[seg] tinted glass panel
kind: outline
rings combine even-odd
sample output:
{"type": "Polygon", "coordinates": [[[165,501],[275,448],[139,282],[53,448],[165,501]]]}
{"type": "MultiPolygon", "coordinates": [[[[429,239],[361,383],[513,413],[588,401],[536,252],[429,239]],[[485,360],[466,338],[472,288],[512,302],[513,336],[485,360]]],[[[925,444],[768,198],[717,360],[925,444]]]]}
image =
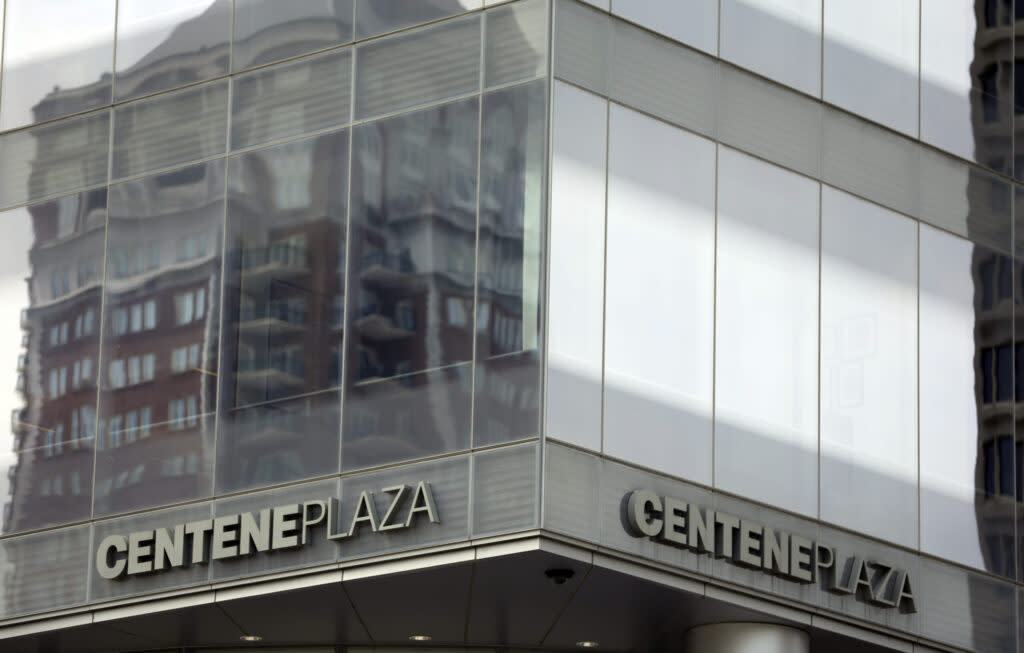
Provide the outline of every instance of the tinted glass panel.
{"type": "Polygon", "coordinates": [[[357,15],[356,36],[359,40],[405,27],[416,25],[451,16],[473,9],[479,9],[482,5],[482,0],[389,0],[385,3],[374,0],[356,0],[357,5],[356,9],[357,15]]]}
{"type": "Polygon", "coordinates": [[[47,611],[82,603],[86,601],[87,571],[91,556],[89,555],[90,527],[85,525],[79,527],[64,529],[0,541],[0,553],[7,565],[2,613],[5,617],[27,613],[47,611]]]}
{"type": "Polygon", "coordinates": [[[996,2],[981,2],[974,0],[938,0],[921,3],[921,138],[959,156],[1012,174],[1008,167],[1012,160],[1012,99],[1010,93],[1012,84],[1011,55],[1005,27],[1001,36],[985,26],[980,5],[998,6],[996,2]]]}
{"type": "Polygon", "coordinates": [[[921,550],[975,567],[1012,575],[1012,568],[995,568],[983,545],[985,537],[1005,531],[1008,520],[999,508],[997,479],[1012,481],[1004,494],[1012,494],[1013,455],[1009,455],[1008,469],[1003,470],[1004,458],[1013,452],[997,451],[995,442],[1003,427],[998,416],[1010,421],[1010,404],[995,405],[993,387],[997,344],[1011,341],[1010,321],[1011,303],[984,300],[991,290],[996,270],[1006,259],[992,251],[933,228],[922,226],[920,239],[921,457],[921,550]],[[951,523],[972,524],[971,528],[949,529],[951,523]]]}
{"type": "Polygon", "coordinates": [[[351,113],[351,52],[346,49],[234,77],[233,81],[231,117],[231,148],[238,149],[289,137],[293,137],[346,124],[351,113]]]}
{"type": "Polygon", "coordinates": [[[7,471],[3,530],[7,532],[88,518],[91,510],[93,445],[96,416],[96,382],[99,360],[99,339],[107,192],[100,190],[0,213],[5,227],[0,267],[5,324],[11,325],[1,343],[6,377],[1,408],[10,418],[11,441],[5,448],[12,453],[7,471]]]}
{"type": "Polygon", "coordinates": [[[821,364],[821,518],[911,547],[917,544],[917,316],[917,225],[911,220],[825,186],[822,199],[821,364]]]}
{"type": "Polygon", "coordinates": [[[228,69],[232,15],[232,0],[182,0],[166,5],[156,12],[150,0],[118,0],[116,94],[117,99],[128,99],[201,81],[226,73],[228,69]]]}
{"type": "MultiPolygon", "coordinates": [[[[475,412],[474,445],[489,444],[538,434],[539,424],[539,381],[541,249],[546,88],[541,81],[484,95],[482,136],[479,257],[476,322],[477,390],[475,412]]],[[[463,330],[472,328],[471,302],[464,297],[446,298],[446,325],[463,330]]]]}
{"type": "Polygon", "coordinates": [[[547,39],[547,8],[545,0],[528,0],[486,13],[485,85],[490,86],[534,77],[543,73],[546,67],[547,39]]]}
{"type": "Polygon", "coordinates": [[[0,206],[8,207],[28,201],[75,191],[90,186],[107,183],[110,146],[109,141],[111,111],[105,110],[90,114],[0,136],[0,166],[4,173],[0,178],[0,206]]]}
{"type": "Polygon", "coordinates": [[[814,516],[817,512],[818,462],[818,418],[817,409],[818,373],[818,304],[819,184],[726,148],[719,148],[716,326],[715,486],[765,503],[814,516]]]}
{"type": "Polygon", "coordinates": [[[876,122],[913,136],[918,135],[919,0],[864,0],[860,2],[847,2],[843,0],[824,0],[824,72],[823,91],[824,99],[876,122]]]}
{"type": "Polygon", "coordinates": [[[821,0],[723,0],[721,8],[721,56],[742,66],[816,97],[820,96],[821,80],[821,0]]]}
{"type": "Polygon", "coordinates": [[[605,201],[607,124],[608,103],[601,98],[561,83],[555,83],[554,94],[550,262],[549,334],[550,338],[546,433],[594,449],[599,449],[601,440],[602,366],[604,295],[605,201]]]}
{"type": "MultiPolygon", "coordinates": [[[[360,439],[363,447],[371,447],[368,435],[384,425],[373,423],[386,401],[394,409],[405,395],[409,408],[427,401],[408,416],[424,422],[423,427],[432,432],[436,427],[423,417],[444,410],[457,417],[468,412],[461,388],[463,372],[455,368],[425,376],[408,376],[416,372],[443,367],[472,359],[472,330],[447,324],[447,312],[452,308],[472,309],[474,288],[476,228],[478,99],[471,99],[360,126],[354,130],[351,230],[347,324],[349,339],[346,377],[352,389],[348,396],[366,405],[366,426],[358,426],[359,412],[346,410],[344,466],[388,455],[386,446],[377,453],[352,455],[347,451],[351,437],[360,439]],[[392,390],[355,388],[389,378],[395,379],[392,390]],[[430,387],[437,388],[439,404],[432,404],[430,387]]],[[[441,449],[463,444],[465,435],[461,430],[444,436],[454,438],[441,449]]],[[[391,426],[392,435],[402,431],[391,426]]]]}
{"type": "Polygon", "coordinates": [[[70,3],[59,0],[9,0],[6,4],[5,37],[0,105],[0,129],[8,129],[35,122],[48,120],[110,103],[114,44],[115,0],[92,0],[70,3]]]}
{"type": "Polygon", "coordinates": [[[347,209],[348,133],[343,131],[245,154],[231,159],[228,206],[228,262],[224,312],[225,318],[221,426],[218,442],[218,490],[226,491],[330,473],[337,470],[340,398],[336,389],[340,385],[344,297],[345,225],[347,209]]]}
{"type": "Polygon", "coordinates": [[[614,104],[610,113],[605,337],[604,450],[611,455],[677,476],[711,484],[711,431],[714,294],[714,204],[715,146],[712,142],[614,104]],[[657,315],[639,331],[636,326],[639,315],[657,315]]]}
{"type": "Polygon", "coordinates": [[[114,178],[122,178],[194,161],[223,153],[227,145],[228,93],[228,80],[223,80],[182,91],[120,106],[115,109],[112,170],[114,178]]]}
{"type": "Polygon", "coordinates": [[[468,17],[369,43],[357,49],[356,118],[366,118],[456,96],[480,89],[480,21],[478,17],[468,17]]]}
{"type": "Polygon", "coordinates": [[[225,162],[221,160],[112,186],[107,253],[107,276],[97,449],[96,513],[103,514],[209,496],[211,490],[218,352],[222,232],[225,162]]]}
{"type": "Polygon", "coordinates": [[[232,70],[239,70],[303,54],[350,41],[352,37],[354,0],[290,0],[284,3],[277,0],[235,0],[232,70]]]}

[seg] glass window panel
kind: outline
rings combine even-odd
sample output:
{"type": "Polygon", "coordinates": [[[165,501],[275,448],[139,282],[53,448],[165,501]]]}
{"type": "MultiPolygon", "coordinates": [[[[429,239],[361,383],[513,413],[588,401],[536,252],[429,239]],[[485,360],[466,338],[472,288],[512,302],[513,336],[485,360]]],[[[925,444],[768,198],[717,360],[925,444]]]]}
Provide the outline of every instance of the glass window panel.
{"type": "Polygon", "coordinates": [[[351,240],[349,250],[349,381],[356,382],[392,377],[472,359],[472,334],[467,329],[439,329],[447,319],[447,299],[460,298],[472,306],[475,266],[477,182],[478,100],[474,98],[359,126],[354,130],[351,240]]]}
{"type": "Polygon", "coordinates": [[[823,93],[824,99],[869,119],[912,136],[918,136],[919,0],[864,0],[858,3],[841,0],[824,0],[824,52],[823,93]]]}
{"type": "Polygon", "coordinates": [[[611,50],[607,44],[611,42],[611,18],[606,14],[592,10],[573,0],[557,0],[555,20],[556,33],[555,38],[554,65],[555,75],[602,94],[608,93],[611,50]]]}
{"type": "Polygon", "coordinates": [[[231,159],[228,206],[228,262],[224,309],[225,320],[221,402],[221,432],[218,439],[218,491],[228,491],[337,472],[340,401],[338,391],[344,324],[332,313],[336,299],[344,297],[344,258],[349,146],[347,130],[243,154],[231,159]]]}
{"type": "Polygon", "coordinates": [[[219,310],[195,310],[198,301],[220,303],[221,247],[224,195],[225,162],[220,160],[111,186],[109,233],[105,332],[103,338],[103,360],[114,363],[126,360],[127,378],[102,378],[98,419],[106,424],[106,439],[96,456],[97,481],[96,514],[106,514],[206,497],[211,493],[218,364],[219,310]],[[122,332],[116,328],[113,312],[141,313],[148,302],[158,304],[161,318],[151,330],[122,332]],[[201,235],[214,245],[203,255],[180,264],[174,256],[181,238],[201,235]],[[150,412],[150,424],[143,435],[136,415],[147,408],[150,412]],[[192,309],[186,319],[175,313],[186,297],[192,309]]]}
{"type": "Polygon", "coordinates": [[[116,99],[124,100],[207,80],[228,72],[232,16],[232,0],[180,0],[155,11],[151,0],[118,0],[116,83],[115,88],[116,99]]]}
{"type": "Polygon", "coordinates": [[[109,158],[110,110],[90,114],[0,136],[0,168],[5,172],[0,177],[0,207],[6,207],[106,183],[109,158]]]}
{"type": "Polygon", "coordinates": [[[470,427],[472,364],[465,363],[388,379],[356,381],[347,387],[345,398],[342,456],[342,470],[349,470],[414,459],[467,449],[470,443],[470,427]]]}
{"type": "Polygon", "coordinates": [[[482,7],[482,0],[389,0],[385,3],[374,0],[356,0],[356,39],[360,40],[399,29],[432,21],[482,7]]]}
{"type": "Polygon", "coordinates": [[[350,103],[352,58],[349,50],[343,50],[235,77],[233,81],[231,119],[231,148],[237,149],[284,138],[298,136],[348,123],[351,110],[350,103]]]}
{"type": "Polygon", "coordinates": [[[485,86],[491,86],[535,77],[544,73],[547,63],[547,8],[545,0],[525,0],[487,13],[485,31],[486,36],[485,73],[485,86]]]}
{"type": "Polygon", "coordinates": [[[882,208],[825,186],[822,194],[821,331],[821,518],[905,546],[917,546],[917,340],[917,223],[882,208]]]}
{"type": "Polygon", "coordinates": [[[614,56],[612,65],[610,94],[612,98],[703,134],[713,134],[715,130],[717,72],[719,67],[718,61],[623,22],[613,21],[614,56]]]}
{"type": "MultiPolygon", "coordinates": [[[[478,310],[476,356],[478,360],[474,434],[476,447],[539,434],[539,383],[541,254],[546,93],[542,81],[486,94],[484,98],[481,154],[480,225],[477,283],[478,310]]],[[[449,314],[448,327],[461,334],[472,328],[471,319],[453,325],[449,314]]],[[[472,297],[448,297],[463,306],[472,306],[472,297]]]]}
{"type": "MultiPolygon", "coordinates": [[[[356,118],[366,118],[456,96],[478,90],[480,82],[480,18],[476,16],[445,23],[363,45],[358,50],[356,74],[356,118]]],[[[416,0],[418,6],[423,0],[416,0]]]]}
{"type": "Polygon", "coordinates": [[[690,0],[686,3],[675,0],[614,0],[611,11],[625,19],[712,54],[716,54],[718,47],[718,0],[690,0]]]}
{"type": "MultiPolygon", "coordinates": [[[[1007,259],[991,250],[924,225],[920,235],[920,322],[921,518],[921,546],[924,551],[995,573],[1007,573],[1007,568],[995,569],[982,544],[986,535],[998,534],[1008,521],[998,508],[997,468],[999,479],[1007,472],[1012,487],[1013,455],[1009,455],[1009,469],[1001,468],[1006,452],[997,453],[994,443],[1001,431],[999,420],[988,417],[996,410],[1010,419],[1011,407],[990,405],[999,389],[994,388],[997,344],[1011,341],[1010,323],[1011,303],[983,302],[987,272],[1007,259]],[[969,528],[949,529],[951,523],[968,524],[969,528]]],[[[1011,486],[1003,494],[1014,494],[1011,486]]]]}
{"type": "Polygon", "coordinates": [[[99,275],[78,277],[70,272],[78,263],[92,261],[101,270],[104,249],[107,196],[105,188],[0,213],[6,231],[0,253],[0,273],[5,322],[11,327],[0,341],[0,354],[7,362],[0,367],[7,375],[0,398],[0,410],[10,417],[10,441],[4,449],[11,452],[2,482],[4,506],[2,531],[6,533],[89,518],[91,508],[93,428],[95,421],[96,387],[90,363],[98,357],[99,339],[95,333],[70,339],[68,326],[79,316],[100,310],[102,289],[99,275]],[[90,373],[82,375],[83,361],[89,361],[90,373]],[[79,480],[76,487],[70,480],[75,474],[79,480]],[[79,372],[77,383],[73,373],[77,364],[79,372]]]}
{"type": "Polygon", "coordinates": [[[1013,72],[1007,64],[1011,61],[1009,29],[1003,28],[1002,36],[986,27],[980,5],[997,5],[996,1],[980,2],[973,0],[938,0],[921,4],[921,138],[960,157],[994,167],[997,171],[1011,174],[1013,118],[1011,92],[1013,72]]]}
{"type": "Polygon", "coordinates": [[[83,526],[58,530],[0,541],[0,553],[7,567],[4,584],[5,596],[0,614],[6,617],[37,612],[49,611],[84,603],[86,599],[87,571],[92,558],[90,550],[90,526],[83,526]]]}
{"type": "Polygon", "coordinates": [[[111,75],[113,63],[114,41],[115,0],[91,0],[69,3],[59,0],[9,0],[6,4],[5,37],[0,105],[0,130],[5,130],[109,104],[111,100],[111,75]]]}
{"type": "Polygon", "coordinates": [[[223,153],[227,145],[228,81],[224,80],[178,92],[120,106],[114,111],[113,176],[119,178],[141,174],[159,169],[187,163],[223,153]]]}
{"type": "Polygon", "coordinates": [[[547,435],[599,450],[601,441],[602,365],[604,298],[605,201],[607,123],[608,103],[603,99],[561,83],[554,86],[553,143],[551,182],[550,271],[548,308],[549,362],[547,393],[547,435]]]}
{"type": "Polygon", "coordinates": [[[354,0],[290,0],[286,3],[275,0],[234,0],[234,34],[232,50],[232,68],[237,71],[345,43],[352,40],[354,0]]]}
{"type": "Polygon", "coordinates": [[[739,65],[816,97],[821,94],[821,40],[822,0],[723,0],[721,8],[721,56],[739,65]]]}
{"type": "Polygon", "coordinates": [[[719,148],[715,392],[715,487],[813,517],[817,514],[818,462],[817,394],[818,388],[818,305],[819,183],[726,148],[719,148]]]}
{"type": "Polygon", "coordinates": [[[613,104],[610,111],[609,148],[605,336],[604,451],[612,456],[684,478],[710,485],[712,457],[712,396],[714,300],[715,194],[715,147],[713,142],[613,104]],[[657,315],[645,324],[642,337],[638,337],[637,315],[657,315]]]}

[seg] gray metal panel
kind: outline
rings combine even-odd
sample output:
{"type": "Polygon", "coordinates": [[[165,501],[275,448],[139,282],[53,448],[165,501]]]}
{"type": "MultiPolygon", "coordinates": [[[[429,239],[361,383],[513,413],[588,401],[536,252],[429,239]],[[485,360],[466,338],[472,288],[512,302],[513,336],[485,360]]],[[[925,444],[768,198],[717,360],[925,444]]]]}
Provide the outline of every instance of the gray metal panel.
{"type": "Polygon", "coordinates": [[[537,468],[538,444],[534,443],[521,446],[474,454],[473,467],[473,513],[472,534],[474,538],[484,535],[538,527],[538,489],[537,468]]]}
{"type": "Polygon", "coordinates": [[[817,177],[820,169],[822,105],[815,100],[727,65],[722,65],[718,103],[719,119],[718,133],[721,141],[800,172],[817,177]]]}
{"type": "Polygon", "coordinates": [[[648,112],[678,125],[705,135],[715,134],[717,70],[720,66],[718,60],[623,22],[615,21],[613,25],[613,55],[610,94],[611,98],[648,112]]]}
{"type": "Polygon", "coordinates": [[[87,571],[91,561],[89,525],[84,525],[26,536],[0,540],[0,560],[4,560],[3,600],[0,604],[0,616],[7,617],[28,613],[48,611],[83,603],[86,599],[87,571]]]}
{"type": "Polygon", "coordinates": [[[914,141],[883,129],[854,116],[826,107],[824,117],[822,180],[833,185],[909,215],[917,215],[918,201],[917,183],[919,145],[914,141]]]}
{"type": "Polygon", "coordinates": [[[609,47],[611,40],[611,18],[606,14],[587,8],[572,0],[559,0],[556,5],[555,17],[554,60],[554,72],[556,76],[602,94],[608,94],[611,51],[609,47]]]}
{"type": "Polygon", "coordinates": [[[547,2],[543,0],[526,0],[490,11],[486,14],[485,37],[485,87],[533,78],[544,73],[547,65],[547,2]]]}

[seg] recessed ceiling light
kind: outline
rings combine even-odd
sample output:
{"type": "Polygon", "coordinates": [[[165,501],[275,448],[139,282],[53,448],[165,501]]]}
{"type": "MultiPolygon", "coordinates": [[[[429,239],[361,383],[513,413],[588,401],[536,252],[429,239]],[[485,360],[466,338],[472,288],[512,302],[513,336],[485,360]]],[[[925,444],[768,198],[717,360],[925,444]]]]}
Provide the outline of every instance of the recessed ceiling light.
{"type": "Polygon", "coordinates": [[[432,639],[430,635],[412,635],[408,638],[413,641],[428,641],[432,639]]]}
{"type": "Polygon", "coordinates": [[[576,647],[587,648],[594,648],[599,646],[598,642],[594,641],[580,641],[576,643],[576,647]]]}
{"type": "Polygon", "coordinates": [[[240,637],[240,641],[253,642],[261,641],[262,637],[258,635],[247,634],[240,637]]]}

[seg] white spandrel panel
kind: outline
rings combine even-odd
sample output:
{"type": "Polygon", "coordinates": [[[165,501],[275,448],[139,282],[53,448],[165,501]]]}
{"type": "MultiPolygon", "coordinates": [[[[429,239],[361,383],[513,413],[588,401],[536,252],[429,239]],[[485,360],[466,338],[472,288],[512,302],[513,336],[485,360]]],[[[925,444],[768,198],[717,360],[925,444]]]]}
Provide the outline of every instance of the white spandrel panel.
{"type": "Polygon", "coordinates": [[[818,463],[817,393],[818,389],[818,309],[819,183],[725,147],[719,150],[716,327],[715,487],[813,517],[817,511],[818,463]]]}
{"type": "Polygon", "coordinates": [[[679,477],[703,483],[711,482],[711,427],[714,276],[714,199],[715,145],[710,141],[614,104],[610,113],[607,292],[605,348],[605,453],[679,477]]]}
{"type": "Polygon", "coordinates": [[[554,88],[553,144],[551,191],[549,331],[549,368],[547,410],[547,432],[549,436],[593,449],[601,449],[601,397],[604,279],[606,144],[607,102],[603,99],[557,81],[554,88]]]}
{"type": "Polygon", "coordinates": [[[815,97],[821,94],[821,0],[723,0],[721,8],[721,57],[815,97]]]}
{"type": "Polygon", "coordinates": [[[822,197],[821,378],[821,518],[849,529],[915,548],[918,542],[917,293],[917,227],[914,221],[865,201],[825,186],[822,197]]]}
{"type": "Polygon", "coordinates": [[[919,0],[824,0],[824,21],[823,98],[861,116],[912,136],[918,136],[919,0]]]}
{"type": "Polygon", "coordinates": [[[678,0],[613,0],[611,9],[613,13],[625,19],[711,54],[716,54],[718,47],[718,0],[686,0],[682,2],[678,0]]]}

